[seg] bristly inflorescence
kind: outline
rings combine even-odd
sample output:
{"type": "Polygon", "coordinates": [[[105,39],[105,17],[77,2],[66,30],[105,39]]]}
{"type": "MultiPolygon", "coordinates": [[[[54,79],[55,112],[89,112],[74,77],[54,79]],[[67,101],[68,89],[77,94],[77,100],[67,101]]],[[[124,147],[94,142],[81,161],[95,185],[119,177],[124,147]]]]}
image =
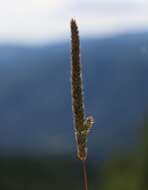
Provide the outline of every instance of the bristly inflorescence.
{"type": "Polygon", "coordinates": [[[80,59],[80,46],[79,33],[77,25],[75,20],[72,19],[71,22],[71,41],[72,47],[71,54],[72,58],[71,77],[72,98],[72,105],[74,121],[74,125],[75,135],[77,146],[77,155],[80,160],[86,160],[87,156],[87,137],[90,130],[94,122],[93,117],[90,116],[90,117],[85,118],[84,107],[83,87],[82,75],[80,59]]]}

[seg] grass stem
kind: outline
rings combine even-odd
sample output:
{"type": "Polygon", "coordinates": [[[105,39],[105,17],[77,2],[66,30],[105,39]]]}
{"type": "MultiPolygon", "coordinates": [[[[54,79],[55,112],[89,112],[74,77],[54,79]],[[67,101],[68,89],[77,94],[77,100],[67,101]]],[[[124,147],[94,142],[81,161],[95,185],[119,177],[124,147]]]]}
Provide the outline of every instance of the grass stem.
{"type": "Polygon", "coordinates": [[[84,182],[84,190],[88,190],[88,185],[87,174],[86,161],[87,160],[83,160],[82,162],[83,166],[83,170],[84,182]]]}

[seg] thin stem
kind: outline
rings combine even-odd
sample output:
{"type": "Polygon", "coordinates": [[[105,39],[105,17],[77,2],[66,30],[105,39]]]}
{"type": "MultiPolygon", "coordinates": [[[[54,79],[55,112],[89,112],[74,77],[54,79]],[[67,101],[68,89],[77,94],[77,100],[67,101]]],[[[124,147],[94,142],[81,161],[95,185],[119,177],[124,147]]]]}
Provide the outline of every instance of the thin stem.
{"type": "Polygon", "coordinates": [[[87,175],[86,162],[84,159],[82,162],[83,166],[83,170],[84,182],[84,190],[88,190],[88,184],[87,175]]]}

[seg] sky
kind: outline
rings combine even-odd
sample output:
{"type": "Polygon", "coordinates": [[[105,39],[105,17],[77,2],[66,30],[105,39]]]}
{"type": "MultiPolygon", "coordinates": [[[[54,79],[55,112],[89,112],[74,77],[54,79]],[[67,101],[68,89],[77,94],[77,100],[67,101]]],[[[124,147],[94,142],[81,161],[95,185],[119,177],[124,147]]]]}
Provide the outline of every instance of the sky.
{"type": "Polygon", "coordinates": [[[70,29],[69,25],[71,18],[75,18],[79,26],[80,34],[83,37],[92,37],[96,36],[101,37],[114,35],[122,33],[141,31],[148,31],[148,0],[0,0],[0,43],[3,42],[25,43],[29,44],[44,43],[55,41],[68,39],[70,34],[70,29]]]}

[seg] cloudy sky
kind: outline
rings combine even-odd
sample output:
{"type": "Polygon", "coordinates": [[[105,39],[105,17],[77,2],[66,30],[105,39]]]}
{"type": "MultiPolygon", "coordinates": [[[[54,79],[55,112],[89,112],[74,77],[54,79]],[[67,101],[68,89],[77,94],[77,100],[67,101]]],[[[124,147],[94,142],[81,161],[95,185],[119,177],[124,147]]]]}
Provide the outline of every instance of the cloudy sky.
{"type": "Polygon", "coordinates": [[[31,43],[41,43],[53,41],[61,39],[65,39],[69,38],[69,22],[72,17],[77,19],[79,25],[81,36],[97,36],[116,35],[114,34],[136,31],[143,31],[148,30],[148,0],[0,0],[0,42],[8,42],[31,43]]]}

